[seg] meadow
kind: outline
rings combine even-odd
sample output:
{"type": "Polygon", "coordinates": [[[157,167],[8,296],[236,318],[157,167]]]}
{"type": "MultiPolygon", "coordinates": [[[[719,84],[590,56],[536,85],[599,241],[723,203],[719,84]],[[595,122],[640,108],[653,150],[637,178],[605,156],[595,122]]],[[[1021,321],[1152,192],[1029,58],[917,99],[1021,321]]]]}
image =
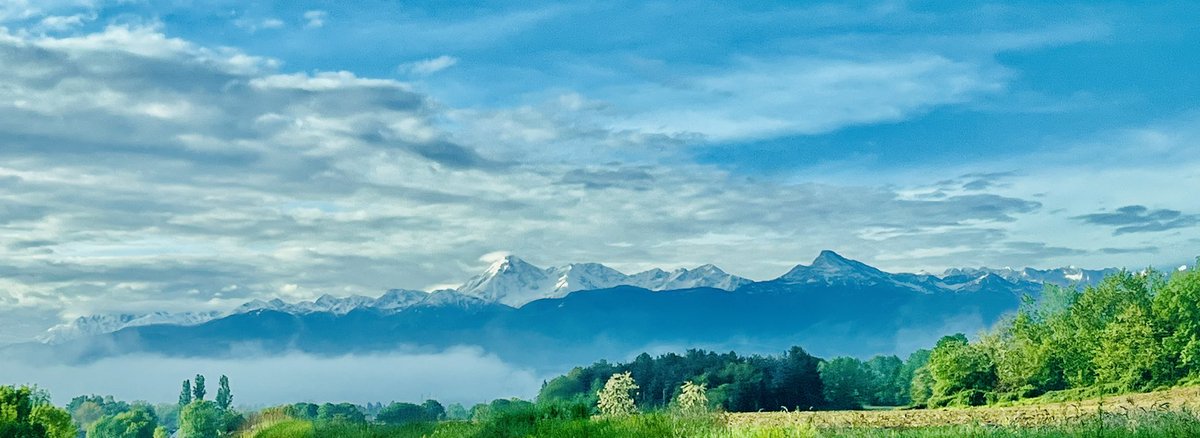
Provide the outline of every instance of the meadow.
{"type": "Polygon", "coordinates": [[[272,418],[252,418],[238,436],[249,438],[362,437],[432,438],[517,437],[717,437],[744,438],[857,437],[1047,437],[1074,436],[1101,437],[1169,437],[1200,436],[1200,419],[1197,415],[1200,399],[1200,388],[1190,387],[1161,391],[1064,402],[1029,403],[1013,406],[928,409],[894,409],[843,411],[727,413],[688,415],[670,410],[616,417],[576,415],[553,406],[539,405],[515,410],[478,421],[454,421],[390,426],[365,423],[316,422],[280,416],[272,418]]]}

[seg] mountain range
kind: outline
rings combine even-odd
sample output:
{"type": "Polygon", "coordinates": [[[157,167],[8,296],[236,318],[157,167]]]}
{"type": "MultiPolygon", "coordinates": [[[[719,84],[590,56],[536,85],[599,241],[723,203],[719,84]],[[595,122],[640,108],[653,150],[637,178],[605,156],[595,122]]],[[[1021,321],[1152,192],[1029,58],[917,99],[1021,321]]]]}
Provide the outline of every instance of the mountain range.
{"type": "Polygon", "coordinates": [[[1114,270],[1050,269],[951,269],[940,275],[886,272],[825,250],[810,264],[797,266],[775,279],[757,282],[731,275],[711,265],[673,271],[651,270],[630,276],[594,262],[541,269],[514,256],[503,257],[456,289],[430,292],[394,289],[376,298],[323,296],[313,301],[254,300],[228,312],[99,316],[85,317],[50,330],[39,342],[7,347],[8,353],[42,354],[76,362],[129,353],[153,353],[177,356],[218,356],[253,350],[268,352],[300,351],[317,354],[343,354],[398,350],[433,350],[463,345],[478,346],[503,358],[535,367],[552,367],[605,358],[620,358],[637,351],[696,347],[766,353],[798,344],[825,356],[903,353],[928,345],[942,335],[955,332],[973,333],[990,325],[1020,304],[1022,295],[1036,296],[1045,285],[1093,284],[1114,270]]]}

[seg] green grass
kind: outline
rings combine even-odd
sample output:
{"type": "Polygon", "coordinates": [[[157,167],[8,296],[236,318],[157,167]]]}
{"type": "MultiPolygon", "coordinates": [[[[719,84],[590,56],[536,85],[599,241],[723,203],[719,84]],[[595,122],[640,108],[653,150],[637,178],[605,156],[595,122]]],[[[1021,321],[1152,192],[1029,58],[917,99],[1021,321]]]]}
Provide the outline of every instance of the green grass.
{"type": "Polygon", "coordinates": [[[281,422],[271,425],[254,434],[252,438],[289,438],[312,437],[314,428],[311,422],[300,420],[286,420],[281,422]]]}
{"type": "Polygon", "coordinates": [[[851,428],[820,430],[802,426],[773,427],[769,426],[730,428],[714,417],[686,418],[660,413],[647,414],[617,419],[594,418],[590,419],[536,419],[532,422],[508,420],[477,422],[450,422],[396,426],[369,424],[319,424],[298,420],[284,421],[264,429],[253,436],[257,438],[373,437],[418,438],[494,438],[517,437],[548,438],[629,438],[648,437],[753,438],[863,437],[931,438],[986,437],[1019,438],[1043,438],[1073,436],[1096,438],[1147,438],[1200,436],[1200,422],[1194,414],[1186,412],[1165,412],[1148,414],[1099,416],[1074,424],[1029,428],[972,425],[901,429],[851,428]]]}

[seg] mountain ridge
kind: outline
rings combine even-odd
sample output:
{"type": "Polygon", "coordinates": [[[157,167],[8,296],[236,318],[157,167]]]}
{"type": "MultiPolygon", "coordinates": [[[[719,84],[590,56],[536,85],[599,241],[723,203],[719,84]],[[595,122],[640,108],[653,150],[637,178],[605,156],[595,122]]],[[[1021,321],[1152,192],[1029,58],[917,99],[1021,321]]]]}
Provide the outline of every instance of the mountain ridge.
{"type": "Polygon", "coordinates": [[[928,294],[950,291],[973,292],[988,287],[981,282],[998,280],[1012,284],[989,287],[1006,287],[1017,293],[1035,293],[1045,284],[1068,285],[1072,283],[1092,284],[1117,269],[1085,270],[1072,267],[1041,270],[1030,268],[1021,269],[959,268],[947,269],[941,277],[930,274],[889,273],[825,249],[809,265],[799,264],[775,279],[758,282],[730,274],[711,264],[669,271],[656,268],[629,275],[598,263],[573,263],[557,267],[540,268],[510,254],[492,263],[484,272],[469,279],[457,288],[429,292],[406,289],[392,289],[375,298],[358,295],[339,297],[326,294],[311,301],[286,302],[278,298],[268,300],[256,299],[228,311],[99,315],[86,316],[52,327],[36,340],[45,343],[60,343],[79,338],[118,331],[125,328],[160,324],[190,326],[229,316],[260,310],[269,310],[298,315],[321,313],[344,315],[364,308],[393,314],[410,308],[446,306],[479,307],[491,303],[517,308],[538,300],[564,297],[575,292],[631,286],[658,292],[687,289],[706,288],[731,292],[755,285],[752,289],[760,291],[772,284],[836,287],[861,286],[902,288],[928,294]]]}

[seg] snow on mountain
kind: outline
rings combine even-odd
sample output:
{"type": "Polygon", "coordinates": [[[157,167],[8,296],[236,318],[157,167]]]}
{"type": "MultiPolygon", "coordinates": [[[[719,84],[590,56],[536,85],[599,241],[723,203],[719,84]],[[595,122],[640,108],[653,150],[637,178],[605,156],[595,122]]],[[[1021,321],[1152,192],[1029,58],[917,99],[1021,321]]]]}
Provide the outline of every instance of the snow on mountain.
{"type": "Polygon", "coordinates": [[[1094,285],[1106,276],[1116,273],[1118,269],[1112,268],[1097,270],[1089,270],[1071,266],[1059,268],[1042,270],[1031,268],[1015,269],[1008,267],[996,269],[983,267],[979,268],[954,268],[946,270],[943,277],[967,276],[972,277],[978,277],[985,274],[993,274],[1012,282],[1030,282],[1040,284],[1050,284],[1064,286],[1076,284],[1083,285],[1094,285]]]}
{"type": "Polygon", "coordinates": [[[385,312],[396,312],[415,307],[436,307],[447,306],[474,307],[486,304],[482,299],[447,290],[431,292],[397,289],[393,289],[377,298],[361,296],[336,297],[329,295],[323,295],[315,300],[290,303],[277,298],[270,300],[252,300],[230,311],[192,312],[177,313],[159,312],[144,314],[105,314],[82,317],[50,328],[47,332],[37,338],[39,342],[55,344],[94,335],[114,332],[129,327],[162,324],[186,326],[199,324],[227,316],[252,312],[258,310],[270,310],[299,315],[324,312],[342,315],[358,309],[373,309],[385,312]]]}
{"type": "Polygon", "coordinates": [[[832,251],[824,250],[818,256],[810,265],[798,265],[776,280],[788,283],[820,283],[830,285],[858,284],[863,285],[877,284],[891,281],[889,274],[860,262],[848,259],[832,251]]]}
{"type": "Polygon", "coordinates": [[[222,312],[186,312],[182,313],[155,312],[146,314],[106,314],[81,317],[66,323],[56,325],[50,328],[42,335],[36,338],[39,342],[51,344],[55,344],[89,336],[113,332],[128,327],[163,324],[179,325],[183,326],[200,324],[222,316],[222,312]]]}
{"type": "Polygon", "coordinates": [[[658,269],[628,275],[598,263],[577,263],[559,267],[539,268],[515,256],[509,255],[489,266],[485,272],[470,279],[456,290],[461,293],[512,306],[519,306],[538,299],[562,297],[574,291],[610,288],[625,285],[636,286],[651,290],[663,290],[708,287],[727,290],[733,290],[752,281],[728,274],[713,265],[706,265],[693,269],[679,269],[669,272],[658,269]]]}
{"type": "MultiPolygon", "coordinates": [[[[271,310],[299,315],[326,312],[342,315],[358,309],[371,309],[384,312],[399,312],[409,308],[446,306],[473,307],[496,303],[517,307],[541,298],[561,298],[574,291],[602,289],[625,285],[658,291],[709,287],[733,291],[754,281],[727,273],[710,263],[691,269],[653,269],[629,275],[598,263],[575,263],[557,267],[541,268],[510,255],[493,263],[482,273],[471,278],[456,289],[431,292],[400,289],[389,290],[378,298],[359,296],[338,297],[324,295],[312,301],[288,302],[278,299],[266,300],[256,299],[227,312],[204,312],[95,315],[80,318],[51,328],[37,340],[47,343],[57,343],[77,338],[116,331],[122,328],[156,324],[195,325],[226,316],[260,310],[271,310]]],[[[798,265],[772,282],[777,283],[859,287],[877,285],[899,286],[925,293],[944,291],[967,292],[1003,288],[1019,291],[1036,291],[1044,284],[1094,284],[1116,269],[1088,270],[1071,267],[1043,270],[1028,268],[1022,269],[958,268],[946,270],[941,277],[928,274],[889,273],[827,250],[822,252],[808,265],[798,265]]]]}

